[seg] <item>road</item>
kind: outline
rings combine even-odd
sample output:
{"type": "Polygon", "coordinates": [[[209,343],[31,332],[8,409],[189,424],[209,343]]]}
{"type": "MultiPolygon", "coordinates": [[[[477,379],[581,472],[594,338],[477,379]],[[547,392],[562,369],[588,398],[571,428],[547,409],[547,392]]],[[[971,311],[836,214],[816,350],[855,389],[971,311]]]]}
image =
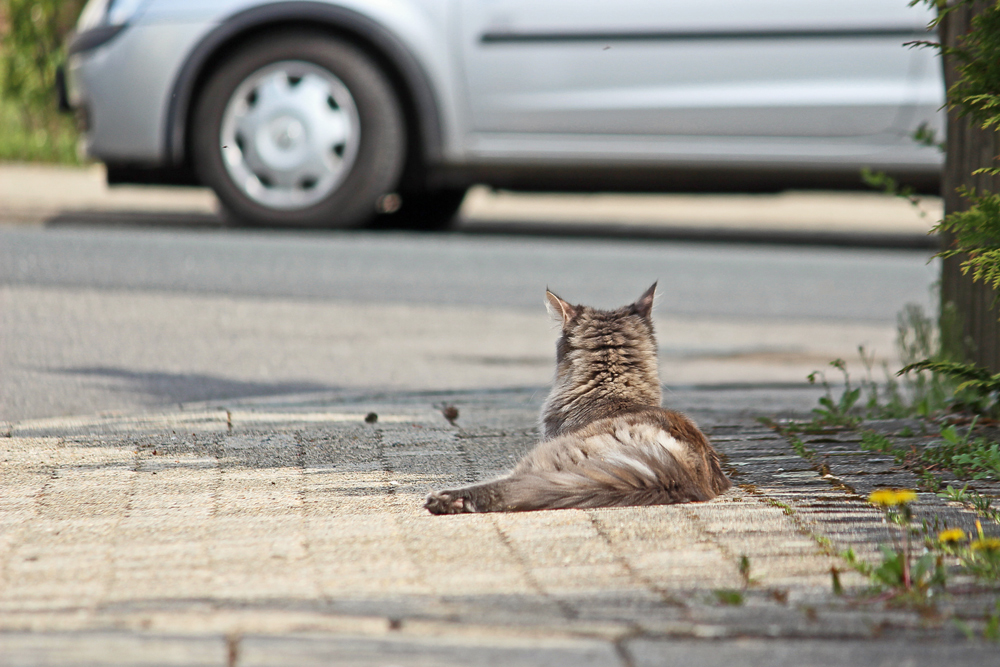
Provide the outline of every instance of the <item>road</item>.
{"type": "Polygon", "coordinates": [[[292,232],[125,227],[0,225],[0,419],[12,420],[296,392],[389,389],[425,390],[544,386],[550,378],[555,331],[541,304],[546,285],[570,301],[606,307],[627,303],[658,279],[657,318],[664,382],[677,385],[746,382],[798,382],[836,356],[853,356],[860,343],[891,363],[896,313],[910,301],[929,307],[938,269],[929,252],[692,244],[622,239],[525,238],[454,234],[292,232]]]}

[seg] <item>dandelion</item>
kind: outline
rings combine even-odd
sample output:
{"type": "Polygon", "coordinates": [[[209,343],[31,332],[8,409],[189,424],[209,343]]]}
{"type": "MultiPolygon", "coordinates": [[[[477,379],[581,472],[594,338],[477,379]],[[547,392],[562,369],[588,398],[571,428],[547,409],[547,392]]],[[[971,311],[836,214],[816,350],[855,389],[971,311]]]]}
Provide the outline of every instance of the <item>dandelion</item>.
{"type": "Polygon", "coordinates": [[[983,551],[991,554],[1000,553],[1000,538],[981,538],[971,542],[971,548],[975,551],[983,551]]]}
{"type": "Polygon", "coordinates": [[[868,499],[870,503],[884,507],[891,507],[901,505],[905,505],[916,500],[917,496],[915,491],[907,489],[880,489],[871,493],[868,499]]]}
{"type": "Polygon", "coordinates": [[[953,528],[955,529],[944,530],[938,534],[938,540],[942,543],[951,543],[964,541],[966,539],[966,535],[961,528],[953,528]]]}

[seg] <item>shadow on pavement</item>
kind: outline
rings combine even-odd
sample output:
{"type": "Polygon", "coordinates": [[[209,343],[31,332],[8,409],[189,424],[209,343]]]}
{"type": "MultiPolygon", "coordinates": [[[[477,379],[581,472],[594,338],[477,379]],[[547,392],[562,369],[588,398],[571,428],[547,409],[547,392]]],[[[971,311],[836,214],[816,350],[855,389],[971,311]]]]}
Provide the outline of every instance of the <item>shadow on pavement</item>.
{"type": "MultiPolygon", "coordinates": [[[[640,224],[539,222],[519,221],[482,221],[459,219],[449,231],[424,232],[430,234],[459,234],[463,235],[603,239],[768,245],[783,245],[918,250],[939,250],[940,242],[936,236],[910,233],[870,233],[746,227],[741,228],[640,224]]],[[[45,221],[46,226],[160,227],[190,229],[266,229],[277,231],[292,229],[288,227],[243,226],[219,214],[172,212],[123,211],[114,212],[79,211],[62,213],[45,221]]],[[[372,234],[400,231],[380,222],[378,228],[335,231],[372,234]]]]}
{"type": "Polygon", "coordinates": [[[245,381],[201,374],[178,374],[162,372],[137,372],[123,369],[97,366],[93,367],[55,369],[50,372],[86,376],[114,381],[120,391],[147,394],[168,403],[178,403],[286,395],[336,390],[333,386],[307,381],[275,382],[245,381]]]}
{"type": "Polygon", "coordinates": [[[80,211],[61,213],[45,221],[45,227],[77,226],[147,227],[194,228],[223,228],[229,226],[223,216],[215,214],[188,212],[109,211],[80,211]]]}

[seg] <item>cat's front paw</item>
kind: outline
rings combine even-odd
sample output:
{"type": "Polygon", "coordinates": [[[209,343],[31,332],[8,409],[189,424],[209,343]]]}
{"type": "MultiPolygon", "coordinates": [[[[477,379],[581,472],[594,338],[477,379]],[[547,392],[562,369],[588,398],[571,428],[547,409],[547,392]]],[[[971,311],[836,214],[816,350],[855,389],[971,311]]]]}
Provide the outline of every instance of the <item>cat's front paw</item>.
{"type": "Polygon", "coordinates": [[[455,514],[476,511],[470,500],[462,495],[460,491],[442,491],[429,493],[426,499],[424,507],[431,513],[436,515],[447,514],[455,514]]]}

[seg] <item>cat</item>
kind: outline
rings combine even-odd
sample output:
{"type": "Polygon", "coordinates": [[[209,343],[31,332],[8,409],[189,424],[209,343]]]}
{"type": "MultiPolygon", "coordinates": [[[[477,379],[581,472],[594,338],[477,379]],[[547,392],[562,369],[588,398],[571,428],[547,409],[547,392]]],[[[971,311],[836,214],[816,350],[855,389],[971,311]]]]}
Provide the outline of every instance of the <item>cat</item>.
{"type": "Polygon", "coordinates": [[[547,289],[547,307],[563,326],[557,346],[555,382],[541,412],[542,441],[505,477],[456,489],[429,493],[424,506],[433,514],[445,514],[668,504],[709,500],[732,486],[719,466],[719,457],[695,423],[683,414],[662,408],[656,345],[651,316],[656,282],[635,303],[609,311],[568,303],[547,289]]]}

